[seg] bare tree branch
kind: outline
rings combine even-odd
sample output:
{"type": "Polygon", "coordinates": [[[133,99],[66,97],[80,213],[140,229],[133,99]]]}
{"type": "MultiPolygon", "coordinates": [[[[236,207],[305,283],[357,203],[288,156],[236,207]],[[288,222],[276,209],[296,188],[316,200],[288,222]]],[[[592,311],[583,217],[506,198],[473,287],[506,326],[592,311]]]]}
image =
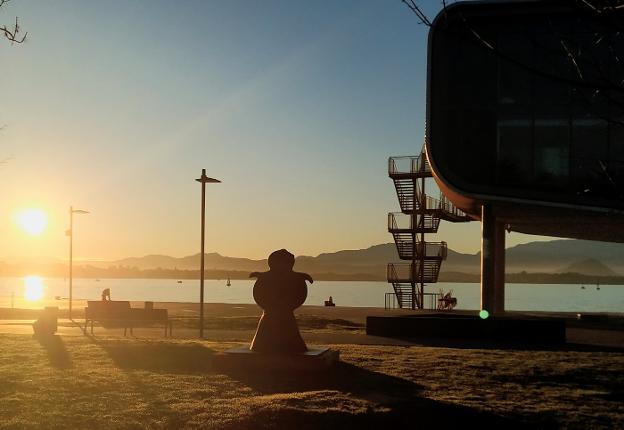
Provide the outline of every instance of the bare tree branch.
{"type": "Polygon", "coordinates": [[[416,3],[415,0],[401,0],[418,18],[422,24],[424,24],[429,27],[433,24],[432,23],[427,16],[420,8],[416,3]]]}
{"type": "MultiPolygon", "coordinates": [[[[16,17],[14,26],[10,28],[5,25],[5,26],[0,27],[0,33],[4,35],[6,39],[7,39],[12,43],[23,43],[26,39],[28,32],[24,33],[20,38],[21,27],[19,26],[18,17],[16,17]]],[[[0,0],[0,9],[4,5],[11,0],[0,0]]]]}
{"type": "Polygon", "coordinates": [[[0,27],[0,30],[9,41],[17,43],[23,43],[28,35],[27,31],[21,38],[17,37],[20,31],[20,27],[18,23],[18,19],[16,16],[14,28],[10,29],[5,26],[0,27]]]}

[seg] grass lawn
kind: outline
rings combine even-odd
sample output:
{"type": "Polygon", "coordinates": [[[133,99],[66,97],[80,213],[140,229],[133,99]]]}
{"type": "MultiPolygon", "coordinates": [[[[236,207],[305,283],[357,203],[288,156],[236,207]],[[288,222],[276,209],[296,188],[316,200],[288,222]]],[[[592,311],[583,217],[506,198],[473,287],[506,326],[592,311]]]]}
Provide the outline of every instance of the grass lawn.
{"type": "Polygon", "coordinates": [[[473,424],[482,426],[544,428],[624,428],[624,355],[620,352],[448,348],[420,346],[335,345],[341,352],[342,364],[327,374],[267,374],[249,369],[225,370],[214,367],[214,354],[239,344],[203,341],[155,339],[127,339],[103,336],[55,336],[43,341],[21,334],[0,334],[0,428],[93,429],[138,428],[295,428],[380,428],[384,426],[408,425],[412,428],[448,428],[473,424]]]}

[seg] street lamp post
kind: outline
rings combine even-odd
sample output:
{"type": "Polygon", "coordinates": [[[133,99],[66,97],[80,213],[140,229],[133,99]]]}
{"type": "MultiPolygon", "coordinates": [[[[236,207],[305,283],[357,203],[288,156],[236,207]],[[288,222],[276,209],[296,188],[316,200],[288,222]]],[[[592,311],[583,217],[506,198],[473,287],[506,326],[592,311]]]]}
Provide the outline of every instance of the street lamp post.
{"type": "Polygon", "coordinates": [[[73,233],[73,214],[87,214],[90,212],[83,210],[77,209],[73,209],[73,206],[70,206],[69,215],[70,213],[70,225],[67,234],[70,240],[69,247],[69,315],[69,319],[72,320],[72,313],[73,291],[73,233]]]}
{"type": "Polygon", "coordinates": [[[201,193],[201,245],[200,268],[200,310],[199,333],[199,337],[203,339],[204,321],[204,276],[205,232],[205,189],[206,183],[220,183],[221,181],[206,176],[206,169],[202,169],[201,177],[195,180],[202,184],[201,193]]]}

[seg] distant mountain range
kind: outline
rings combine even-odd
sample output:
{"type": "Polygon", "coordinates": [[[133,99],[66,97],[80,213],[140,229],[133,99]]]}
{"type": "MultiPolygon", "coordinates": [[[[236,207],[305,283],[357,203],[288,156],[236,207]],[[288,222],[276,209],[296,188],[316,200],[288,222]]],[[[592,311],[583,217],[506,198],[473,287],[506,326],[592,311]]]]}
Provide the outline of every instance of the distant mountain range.
{"type": "MultiPolygon", "coordinates": [[[[624,244],[571,240],[554,240],[546,242],[533,242],[508,248],[506,252],[506,270],[508,274],[525,272],[530,273],[561,274],[570,272],[594,276],[624,276],[624,244]]],[[[346,250],[313,256],[299,256],[296,260],[295,270],[309,273],[321,279],[385,280],[387,262],[400,262],[395,245],[388,243],[357,250],[346,250]]],[[[200,253],[180,258],[163,255],[150,255],[96,263],[76,263],[76,276],[111,277],[139,276],[154,277],[195,277],[190,271],[199,270],[200,253]]],[[[223,256],[217,253],[207,253],[204,258],[208,277],[246,277],[250,272],[268,270],[267,259],[257,260],[223,256]]],[[[448,249],[448,259],[442,264],[441,280],[477,279],[480,269],[480,253],[470,254],[461,253],[448,249]]],[[[65,276],[66,263],[45,261],[40,263],[0,264],[0,276],[16,276],[36,272],[50,276],[65,276]]]]}
{"type": "MultiPolygon", "coordinates": [[[[533,242],[508,248],[506,252],[506,269],[507,273],[522,272],[558,273],[573,272],[595,275],[601,273],[605,276],[624,275],[624,244],[573,240],[554,240],[546,242],[533,242]]],[[[307,256],[299,256],[296,260],[296,270],[314,273],[339,273],[343,274],[372,273],[384,273],[387,262],[400,262],[394,243],[386,243],[359,250],[347,250],[321,254],[315,257],[307,256]]],[[[111,262],[105,265],[136,267],[140,269],[171,268],[190,270],[199,268],[200,253],[194,255],[180,258],[158,255],[150,255],[139,258],[128,258],[111,262]]],[[[247,271],[264,270],[268,268],[266,259],[256,260],[241,258],[225,257],[215,253],[205,255],[205,268],[212,269],[247,271]]],[[[442,264],[442,272],[457,272],[478,274],[480,270],[480,253],[470,254],[456,252],[449,248],[447,260],[442,264]]]]}

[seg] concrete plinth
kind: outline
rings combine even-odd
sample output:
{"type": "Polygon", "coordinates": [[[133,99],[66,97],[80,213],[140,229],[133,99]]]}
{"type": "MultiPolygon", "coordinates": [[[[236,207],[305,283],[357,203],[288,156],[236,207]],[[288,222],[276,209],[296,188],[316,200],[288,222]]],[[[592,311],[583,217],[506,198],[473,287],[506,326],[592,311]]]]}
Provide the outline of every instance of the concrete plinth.
{"type": "Polygon", "coordinates": [[[320,371],[327,370],[339,362],[339,351],[328,348],[309,348],[305,353],[289,354],[279,354],[261,353],[250,350],[248,347],[239,347],[230,349],[215,357],[218,366],[233,369],[246,369],[276,371],[320,371]]]}
{"type": "Polygon", "coordinates": [[[436,316],[419,316],[415,315],[405,316],[376,317],[368,316],[366,330],[369,335],[392,337],[419,338],[426,339],[447,338],[530,343],[543,344],[556,343],[566,343],[566,330],[565,321],[558,319],[520,318],[514,317],[501,317],[482,319],[477,316],[440,314],[436,316]]]}

